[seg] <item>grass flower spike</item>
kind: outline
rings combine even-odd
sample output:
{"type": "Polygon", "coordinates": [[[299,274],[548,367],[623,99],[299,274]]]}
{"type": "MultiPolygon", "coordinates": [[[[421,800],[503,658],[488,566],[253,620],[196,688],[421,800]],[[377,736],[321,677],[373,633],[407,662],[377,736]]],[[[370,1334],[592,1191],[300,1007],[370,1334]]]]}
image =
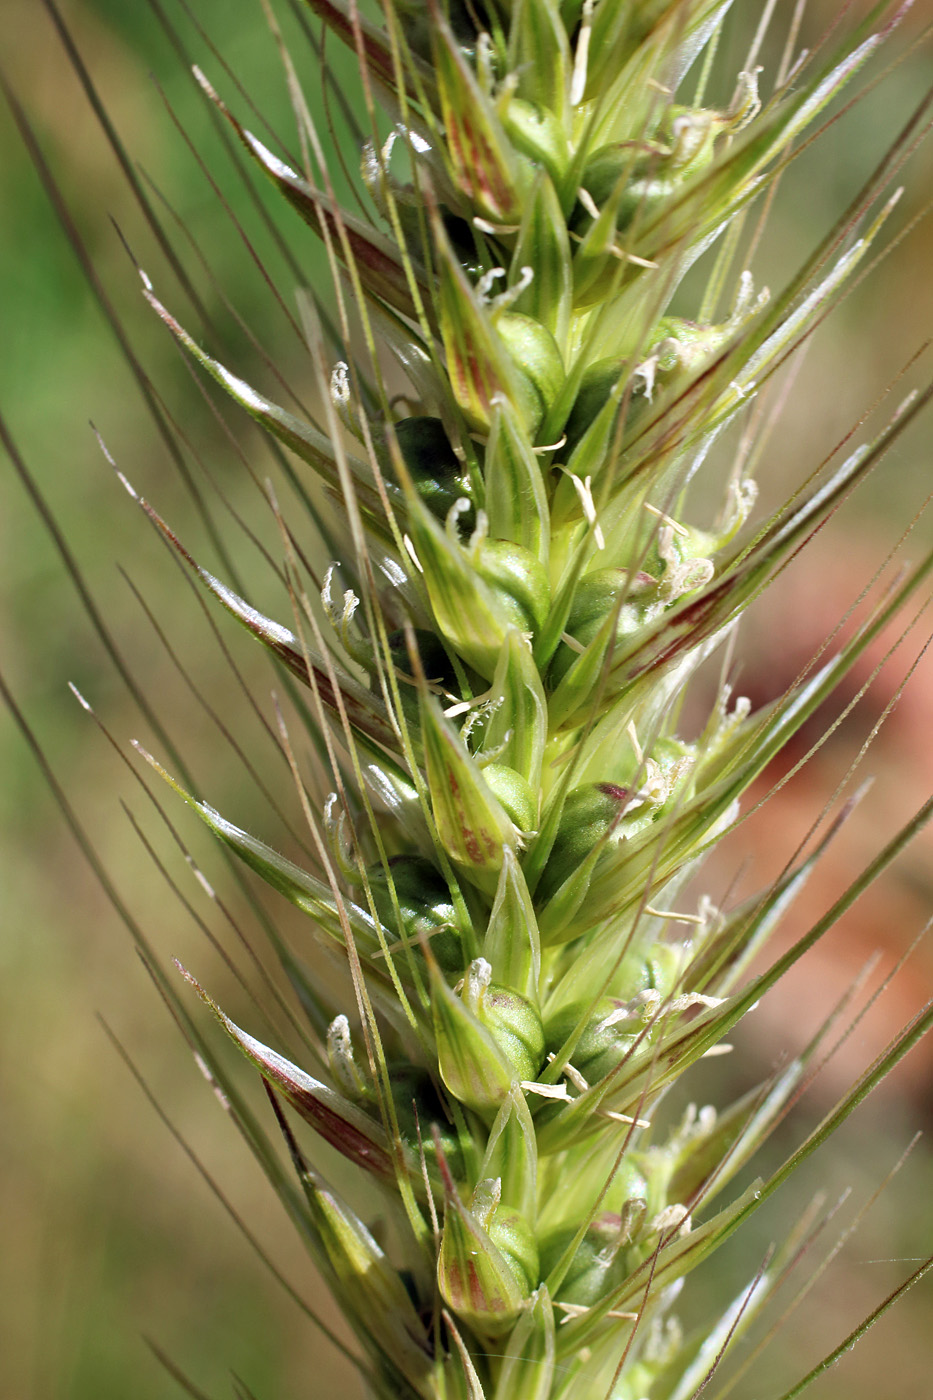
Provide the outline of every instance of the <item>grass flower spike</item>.
{"type": "Polygon", "coordinates": [[[328,54],[345,45],[359,65],[357,213],[340,206],[328,146],[302,93],[316,75],[282,46],[301,154],[275,153],[205,58],[196,80],[254,168],[327,251],[336,297],[298,296],[318,404],[316,420],[244,380],[230,355],[187,328],[170,295],[144,276],[144,296],[195,366],[286,449],[307,489],[308,519],[284,518],[281,611],[260,613],[237,581],[205,570],[148,501],[138,502],[208,596],[272,653],[302,721],[278,718],[312,838],[308,855],[288,859],[150,761],[234,855],[307,916],[305,947],[278,950],[307,1019],[305,1043],[234,1023],[189,974],[189,982],[268,1087],[273,1106],[264,1124],[245,1106],[214,1027],[203,1026],[184,983],[169,994],[358,1339],[362,1384],[373,1400],[684,1400],[717,1390],[723,1368],[803,1245],[791,1230],[732,1305],[691,1332],[677,1318],[694,1272],[749,1219],[928,1027],[924,1012],[786,1163],[734,1193],[728,1188],[790,1108],[826,1046],[824,1035],[739,1100],[683,1112],[693,1071],[901,849],[928,811],[891,840],[826,918],[770,963],[760,955],[816,858],[793,864],[775,885],[723,912],[703,894],[702,859],[734,826],[749,788],[822,705],[906,601],[928,587],[933,555],[913,564],[853,638],[761,709],[730,693],[729,658],[742,614],[876,464],[931,397],[921,392],[833,465],[776,487],[785,500],[759,509],[753,462],[782,370],[869,263],[896,198],[887,187],[930,117],[920,112],[825,237],[782,288],[760,287],[752,261],[761,219],[787,170],[858,75],[875,75],[880,50],[911,7],[882,4],[773,71],[722,72],[716,56],[731,0],[380,0],[305,0],[328,54]],[[346,1182],[312,1166],[316,1136],[346,1158],[346,1182]],[[314,950],[343,969],[340,995],[308,971],[314,950]],[[367,1177],[378,1200],[379,1230],[350,1207],[367,1177]],[[316,756],[305,770],[292,743],[303,721],[316,756]],[[311,555],[322,537],[332,560],[326,579],[311,555]]]}

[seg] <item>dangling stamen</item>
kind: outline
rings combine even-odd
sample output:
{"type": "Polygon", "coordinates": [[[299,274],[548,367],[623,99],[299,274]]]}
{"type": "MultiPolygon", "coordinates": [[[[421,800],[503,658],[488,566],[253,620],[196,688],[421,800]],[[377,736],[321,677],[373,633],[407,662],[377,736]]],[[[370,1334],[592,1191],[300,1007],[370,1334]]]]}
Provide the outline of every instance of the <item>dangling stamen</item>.
{"type": "Polygon", "coordinates": [[[584,0],[570,89],[570,105],[577,106],[581,103],[585,91],[588,71],[588,54],[592,29],[595,0],[584,0]]]}
{"type": "Polygon", "coordinates": [[[605,550],[605,539],[597,518],[595,504],[592,492],[592,476],[587,476],[584,480],[578,477],[568,470],[564,469],[566,475],[570,478],[579,498],[585,519],[592,529],[597,549],[605,550]]]}
{"type": "Polygon", "coordinates": [[[701,926],[706,923],[706,919],[701,915],[694,915],[679,913],[675,911],[658,910],[649,905],[645,905],[643,912],[648,915],[670,921],[701,926]]]}
{"type": "Polygon", "coordinates": [[[662,522],[677,534],[685,538],[689,537],[689,530],[671,517],[656,507],[647,502],[643,502],[643,508],[662,522]]]}
{"type": "Polygon", "coordinates": [[[565,432],[555,443],[536,446],[532,448],[533,453],[537,455],[543,455],[560,449],[567,441],[567,435],[565,432]]]}
{"type": "Polygon", "coordinates": [[[418,557],[411,537],[407,533],[403,535],[403,541],[405,548],[418,571],[423,574],[424,570],[422,565],[418,557]]]}

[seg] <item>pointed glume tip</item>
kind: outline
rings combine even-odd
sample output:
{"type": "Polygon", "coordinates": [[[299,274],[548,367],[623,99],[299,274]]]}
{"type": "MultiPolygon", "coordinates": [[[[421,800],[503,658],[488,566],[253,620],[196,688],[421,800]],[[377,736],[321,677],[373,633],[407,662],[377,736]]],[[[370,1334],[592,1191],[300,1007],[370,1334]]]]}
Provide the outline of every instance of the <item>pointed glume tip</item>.
{"type": "Polygon", "coordinates": [[[137,752],[141,756],[154,767],[158,768],[159,766],[154,758],[137,739],[131,738],[129,743],[137,752]]]}
{"type": "Polygon", "coordinates": [[[189,984],[196,988],[197,991],[203,995],[203,990],[195,977],[187,969],[177,957],[172,957],[173,964],[189,984]]]}
{"type": "Polygon", "coordinates": [[[93,420],[89,420],[89,425],[96,438],[101,451],[109,465],[117,472],[117,469],[115,461],[107,446],[105,441],[96,426],[93,420]]]}
{"type": "Polygon", "coordinates": [[[221,106],[217,93],[201,68],[195,64],[191,70],[196,81],[208,97],[221,106]]]}
{"type": "Polygon", "coordinates": [[[84,697],[73,682],[68,681],[67,684],[70,691],[84,709],[89,713],[94,713],[89,703],[84,697]]]}

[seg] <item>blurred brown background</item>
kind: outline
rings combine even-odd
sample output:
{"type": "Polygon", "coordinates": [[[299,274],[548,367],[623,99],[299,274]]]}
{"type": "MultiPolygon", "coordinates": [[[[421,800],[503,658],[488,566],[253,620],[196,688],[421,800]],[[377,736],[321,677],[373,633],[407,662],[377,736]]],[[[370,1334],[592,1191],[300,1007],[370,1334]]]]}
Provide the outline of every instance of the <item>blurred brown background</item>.
{"type": "MultiPolygon", "coordinates": [[[[186,583],[113,477],[87,424],[92,419],[125,473],[218,574],[229,550],[256,605],[282,609],[259,549],[243,540],[239,515],[277,559],[280,546],[262,494],[237,454],[291,499],[259,437],[224,407],[231,442],[143,300],[114,225],[196,337],[268,384],[259,352],[245,343],[222,288],[298,392],[311,392],[301,342],[288,321],[295,285],[328,277],[310,234],[262,193],[256,207],[185,68],[179,45],[245,113],[212,42],[289,146],[293,129],[274,45],[252,0],[195,0],[190,18],[182,5],[102,0],[62,3],[61,12],[159,218],[177,241],[214,325],[208,330],[165,264],[72,67],[48,7],[39,0],[4,0],[2,62],[73,223],[71,244],[7,108],[0,117],[0,408],[121,655],[167,731],[156,734],[120,680],[37,507],[12,469],[0,476],[1,664],[8,684],[104,866],[161,958],[179,957],[205,978],[234,1015],[247,1000],[141,842],[137,822],[183,895],[246,969],[234,928],[204,898],[150,800],[65,688],[73,680],[104,719],[124,753],[134,737],[163,758],[176,746],[198,789],[222,811],[274,840],[282,827],[269,809],[258,807],[242,762],[185,678],[190,678],[287,805],[291,784],[186,583]],[[74,252],[77,239],[156,391],[189,440],[174,461],[74,252]],[[234,228],[184,139],[189,132],[244,230],[234,228]],[[263,222],[262,207],[274,209],[289,257],[263,222]],[[286,311],[275,305],[252,250],[280,289],[286,311]]],[[[143,1095],[99,1025],[103,1016],[145,1075],[155,1096],[281,1269],[332,1323],[333,1313],[283,1215],[187,1054],[122,925],[66,826],[20,728],[0,709],[3,918],[0,993],[0,1350],[3,1394],[33,1400],[177,1393],[143,1339],[163,1347],[208,1395],[231,1395],[235,1374],[259,1397],[337,1396],[353,1374],[270,1276],[143,1095]]],[[[933,326],[931,222],[918,220],[933,189],[930,146],[905,168],[906,194],[890,225],[906,236],[816,336],[758,474],[766,503],[775,503],[828,454],[900,373],[933,326]]],[[[738,689],[763,702],[792,680],[882,563],[931,487],[929,414],[760,603],[741,635],[738,689]]],[[[742,1085],[802,1043],[875,948],[887,972],[932,914],[929,837],[924,836],[742,1030],[734,1065],[705,1067],[694,1092],[713,1099],[725,1074],[742,1085]]],[[[933,1239],[933,1173],[925,1139],[794,1327],[737,1395],[756,1400],[778,1394],[911,1270],[933,1239]]],[[[776,289],[848,200],[921,96],[930,77],[930,46],[918,49],[787,174],[755,275],[776,289]]],[[[719,1264],[704,1297],[733,1292],[752,1274],[765,1247],[821,1185],[862,1202],[933,1115],[931,1051],[920,1049],[719,1264]]],[[[933,671],[925,659],[859,770],[876,781],[786,925],[787,941],[807,927],[933,786],[933,671]]],[[[748,892],[780,871],[875,724],[930,628],[925,614],[864,700],[798,776],[746,823],[708,873],[710,893],[748,892]]],[[[928,1392],[930,1293],[925,1283],[813,1393],[827,1400],[917,1400],[928,1392]]],[[[931,992],[933,961],[925,944],[812,1090],[789,1137],[767,1151],[773,1165],[931,992]]],[[[256,919],[209,842],[168,802],[183,838],[257,946],[256,919]]],[[[272,679],[258,648],[223,633],[267,720],[272,679]]],[[[287,5],[279,8],[324,131],[317,64],[287,5]]],[[[721,55],[725,73],[742,67],[753,6],[741,6],[721,55]]],[[[898,382],[863,430],[867,435],[931,368],[929,356],[898,382]]],[[[919,556],[933,534],[923,520],[899,558],[919,556]]],[[[811,4],[808,29],[817,34],[836,6],[811,4]]],[[[796,762],[829,721],[821,715],[790,756],[796,762]]],[[[265,906],[298,942],[303,930],[269,899],[265,906]]],[[[776,27],[783,34],[794,5],[778,0],[776,27]]],[[[867,657],[852,692],[884,652],[867,657]]],[[[777,51],[765,50],[765,92],[777,51]]],[[[910,47],[906,29],[891,54],[910,47]]]]}

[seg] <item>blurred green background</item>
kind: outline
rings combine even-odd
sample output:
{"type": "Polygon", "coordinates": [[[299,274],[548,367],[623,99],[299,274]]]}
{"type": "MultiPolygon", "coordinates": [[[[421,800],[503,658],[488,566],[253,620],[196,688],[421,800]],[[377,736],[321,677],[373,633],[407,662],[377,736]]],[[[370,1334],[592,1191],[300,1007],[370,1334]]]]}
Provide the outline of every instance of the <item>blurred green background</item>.
{"type": "MultiPolygon", "coordinates": [[[[315,393],[294,314],[296,285],[320,286],[330,275],[309,232],[240,171],[187,70],[193,58],[261,135],[247,97],[293,150],[293,124],[274,42],[255,0],[166,1],[72,0],[55,11],[39,0],[4,0],[2,69],[31,126],[45,181],[7,105],[0,116],[0,407],[34,482],[31,493],[8,459],[0,482],[0,664],[14,699],[116,889],[162,960],[177,956],[205,979],[231,1014],[258,1015],[197,922],[202,919],[249,978],[240,932],[261,948],[255,910],[208,841],[168,802],[182,838],[225,902],[222,910],[204,897],[168,829],[128,767],[65,688],[81,689],[138,771],[128,741],[138,738],[229,817],[297,850],[280,818],[257,797],[237,744],[295,817],[290,780],[267,730],[275,681],[257,647],[225,628],[242,687],[194,594],[113,475],[88,424],[93,421],[119,466],[209,568],[228,578],[231,561],[254,603],[282,616],[283,600],[261,551],[281,552],[261,483],[271,475],[287,517],[301,520],[292,490],[256,432],[197,383],[140,297],[138,277],[119,235],[193,334],[244,374],[274,387],[263,351],[306,403],[315,393]],[[120,135],[137,178],[195,282],[209,327],[168,268],[65,50],[71,38],[120,135]],[[111,643],[164,728],[156,730],[131,696],[79,596],[78,578],[101,612],[111,643]],[[153,387],[148,405],[108,318],[112,314],[153,387]],[[180,426],[172,449],[151,409],[180,426]],[[66,562],[42,510],[67,540],[66,562]],[[99,297],[81,267],[94,267],[99,297]]],[[[228,1201],[304,1298],[340,1327],[282,1213],[191,1060],[124,928],[68,828],[21,728],[0,708],[2,929],[0,995],[0,1349],[3,1393],[21,1400],[176,1394],[146,1340],[165,1350],[207,1395],[232,1395],[236,1375],[258,1396],[333,1397],[354,1386],[352,1371],[273,1278],[149,1103],[100,1025],[105,1019],[228,1201]]],[[[906,166],[907,193],[891,224],[905,238],[816,338],[760,472],[768,501],[816,466],[896,377],[933,326],[933,244],[922,215],[933,186],[928,147],[906,166]]],[[[764,700],[789,681],[883,559],[929,489],[929,415],[765,601],[757,624],[747,629],[741,688],[764,700]]],[[[815,1296],[736,1396],[768,1400],[842,1336],[929,1251],[933,1230],[931,1158],[922,1143],[815,1296]]],[[[930,842],[925,840],[741,1037],[735,1066],[708,1068],[691,1092],[714,1099],[725,1077],[743,1085],[803,1040],[875,945],[887,971],[931,913],[930,842]]],[[[759,278],[777,288],[870,170],[929,82],[930,46],[910,52],[898,70],[788,171],[761,253],[759,278]]],[[[820,1186],[863,1202],[932,1113],[930,1054],[921,1051],[823,1153],[695,1292],[699,1307],[748,1280],[765,1248],[820,1186]]],[[[838,853],[787,929],[798,932],[933,786],[933,674],[923,665],[865,767],[878,779],[838,853]]],[[[896,661],[869,699],[791,786],[747,825],[710,878],[725,887],[745,860],[745,889],[775,873],[814,818],[896,686],[905,663],[896,661]]],[[[931,1295],[925,1283],[814,1394],[826,1400],[927,1394],[931,1295]]],[[[930,991],[932,961],[923,948],[804,1103],[793,1132],[799,1136],[930,991]]],[[[332,112],[307,35],[285,3],[279,14],[324,135],[332,112]]],[[[740,6],[722,53],[723,72],[738,71],[759,6],[740,6]]],[[[301,925],[261,895],[281,930],[301,947],[301,925]]],[[[930,373],[929,357],[895,386],[889,404],[930,373]]],[[[836,6],[811,4],[807,25],[817,35],[836,6]]],[[[778,0],[776,26],[781,36],[795,6],[778,0]]],[[[347,80],[352,72],[331,41],[326,53],[347,80]]],[[[778,45],[764,50],[765,83],[776,65],[778,45]]],[[[923,641],[923,619],[903,652],[923,641]]]]}

